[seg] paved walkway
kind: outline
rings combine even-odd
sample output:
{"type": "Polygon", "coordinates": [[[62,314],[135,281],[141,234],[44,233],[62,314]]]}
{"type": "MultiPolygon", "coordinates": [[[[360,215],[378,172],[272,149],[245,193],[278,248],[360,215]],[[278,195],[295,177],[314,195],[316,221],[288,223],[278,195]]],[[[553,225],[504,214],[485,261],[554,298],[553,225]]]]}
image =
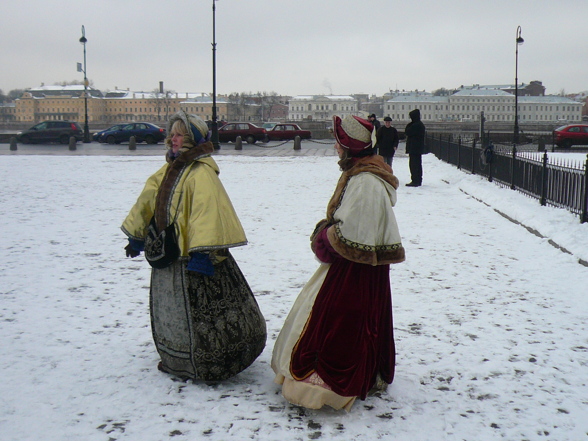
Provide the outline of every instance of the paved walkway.
{"type": "MultiPolygon", "coordinates": [[[[125,156],[156,156],[164,153],[165,147],[162,143],[154,145],[137,144],[136,150],[128,150],[128,144],[110,145],[93,142],[88,144],[77,143],[76,150],[70,151],[68,145],[52,144],[43,145],[37,144],[17,144],[17,151],[10,151],[10,144],[0,144],[0,155],[72,155],[125,156]]],[[[250,145],[244,142],[241,150],[235,150],[234,143],[223,143],[220,150],[214,153],[220,155],[267,156],[336,156],[333,140],[326,140],[318,140],[302,141],[300,150],[294,150],[294,142],[272,142],[265,144],[258,144],[250,145]]]]}

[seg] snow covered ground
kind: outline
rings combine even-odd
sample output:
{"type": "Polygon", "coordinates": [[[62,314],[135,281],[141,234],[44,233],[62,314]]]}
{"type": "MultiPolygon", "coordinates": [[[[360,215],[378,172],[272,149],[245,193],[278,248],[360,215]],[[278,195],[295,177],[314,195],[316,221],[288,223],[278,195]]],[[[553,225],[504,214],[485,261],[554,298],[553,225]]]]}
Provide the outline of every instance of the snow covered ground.
{"type": "Polygon", "coordinates": [[[250,244],[233,252],[252,287],[268,323],[267,349],[252,366],[232,380],[212,385],[177,381],[155,369],[159,359],[151,340],[148,307],[149,266],[143,258],[127,259],[124,255],[125,238],[118,228],[146,180],[163,162],[160,157],[58,156],[0,156],[3,187],[0,194],[2,269],[0,273],[0,437],[1,441],[226,440],[385,440],[410,441],[465,440],[588,440],[588,268],[578,261],[588,261],[588,226],[564,210],[540,206],[537,201],[459,171],[429,155],[424,158],[425,186],[409,189],[407,157],[395,158],[394,169],[401,182],[396,212],[408,260],[391,268],[397,359],[396,379],[386,393],[357,402],[350,413],[330,410],[308,411],[286,403],[274,382],[269,363],[275,338],[298,292],[318,265],[309,248],[308,236],[324,212],[340,172],[334,157],[285,157],[217,156],[223,181],[246,230],[250,244]],[[543,238],[506,219],[500,212],[539,232],[543,238]],[[550,241],[568,250],[567,254],[551,245],[550,241]]]}

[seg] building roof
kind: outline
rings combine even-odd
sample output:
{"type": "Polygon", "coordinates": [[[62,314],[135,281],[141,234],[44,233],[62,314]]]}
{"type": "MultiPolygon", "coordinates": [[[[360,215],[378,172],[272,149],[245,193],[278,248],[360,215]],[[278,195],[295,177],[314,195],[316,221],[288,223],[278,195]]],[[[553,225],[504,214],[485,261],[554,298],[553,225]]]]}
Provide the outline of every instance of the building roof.
{"type": "Polygon", "coordinates": [[[355,101],[354,97],[347,95],[299,95],[294,97],[289,101],[296,100],[312,100],[314,101],[323,99],[324,100],[340,101],[345,100],[350,100],[355,101]]]}
{"type": "MultiPolygon", "coordinates": [[[[106,92],[105,97],[109,98],[132,99],[154,99],[163,97],[166,95],[153,91],[146,92],[144,91],[135,91],[115,89],[115,90],[106,92]]],[[[168,92],[169,97],[173,98],[186,99],[184,100],[200,99],[204,97],[212,101],[208,94],[202,93],[185,93],[168,92]]]]}
{"type": "Polygon", "coordinates": [[[451,96],[504,96],[513,97],[514,95],[499,89],[487,88],[478,88],[472,89],[468,88],[464,88],[457,91],[451,96]]]}
{"type": "MultiPolygon", "coordinates": [[[[78,97],[82,95],[85,89],[83,85],[78,84],[74,85],[65,85],[67,86],[57,85],[49,86],[41,85],[40,87],[28,89],[25,91],[30,93],[33,97],[37,98],[65,96],[71,96],[78,97]]],[[[104,97],[101,91],[91,86],[87,86],[88,94],[94,97],[104,97]]]]}
{"type": "Polygon", "coordinates": [[[412,102],[410,103],[417,102],[430,103],[447,102],[449,97],[445,96],[421,95],[400,95],[385,101],[388,102],[396,102],[394,103],[403,102],[412,102]]]}
{"type": "MultiPolygon", "coordinates": [[[[50,92],[56,92],[79,91],[84,91],[84,84],[76,84],[74,85],[54,85],[50,86],[42,85],[36,88],[27,89],[31,92],[37,91],[50,92]]],[[[89,85],[89,89],[93,88],[89,85]]]]}
{"type": "Polygon", "coordinates": [[[575,104],[582,105],[583,103],[574,100],[563,96],[555,95],[546,95],[544,96],[519,96],[518,100],[520,104],[521,103],[534,104],[575,104]]]}
{"type": "MultiPolygon", "coordinates": [[[[214,102],[211,96],[206,94],[202,94],[198,96],[192,96],[192,94],[187,94],[191,97],[181,102],[184,103],[210,103],[214,102]]],[[[216,103],[229,103],[229,101],[225,98],[216,96],[216,103]]]]}

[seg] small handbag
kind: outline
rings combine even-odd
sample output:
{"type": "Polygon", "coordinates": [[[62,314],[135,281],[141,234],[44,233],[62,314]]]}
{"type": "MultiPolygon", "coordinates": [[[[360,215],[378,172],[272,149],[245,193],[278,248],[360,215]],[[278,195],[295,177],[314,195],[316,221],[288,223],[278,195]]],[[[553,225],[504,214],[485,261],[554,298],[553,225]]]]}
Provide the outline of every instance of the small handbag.
{"type": "Polygon", "coordinates": [[[155,221],[155,217],[152,217],[148,227],[147,234],[144,245],[144,252],[146,259],[151,266],[159,269],[168,267],[179,258],[180,252],[176,230],[174,221],[158,234],[155,221]]]}

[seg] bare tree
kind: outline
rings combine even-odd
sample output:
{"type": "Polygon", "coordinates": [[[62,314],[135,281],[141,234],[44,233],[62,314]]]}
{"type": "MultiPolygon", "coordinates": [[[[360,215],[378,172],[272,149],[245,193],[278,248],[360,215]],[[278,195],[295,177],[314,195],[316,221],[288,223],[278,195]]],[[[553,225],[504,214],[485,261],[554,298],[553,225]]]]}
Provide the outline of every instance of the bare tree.
{"type": "Polygon", "coordinates": [[[170,106],[172,102],[172,98],[176,91],[164,89],[162,92],[158,87],[152,90],[154,105],[157,111],[157,120],[161,121],[163,117],[164,113],[166,122],[169,118],[170,106]]]}
{"type": "Polygon", "coordinates": [[[21,97],[25,91],[24,89],[12,89],[8,94],[8,99],[12,101],[21,97]]]}
{"type": "Polygon", "coordinates": [[[443,87],[433,91],[432,94],[435,96],[448,96],[452,94],[452,91],[449,90],[443,87]]]}

